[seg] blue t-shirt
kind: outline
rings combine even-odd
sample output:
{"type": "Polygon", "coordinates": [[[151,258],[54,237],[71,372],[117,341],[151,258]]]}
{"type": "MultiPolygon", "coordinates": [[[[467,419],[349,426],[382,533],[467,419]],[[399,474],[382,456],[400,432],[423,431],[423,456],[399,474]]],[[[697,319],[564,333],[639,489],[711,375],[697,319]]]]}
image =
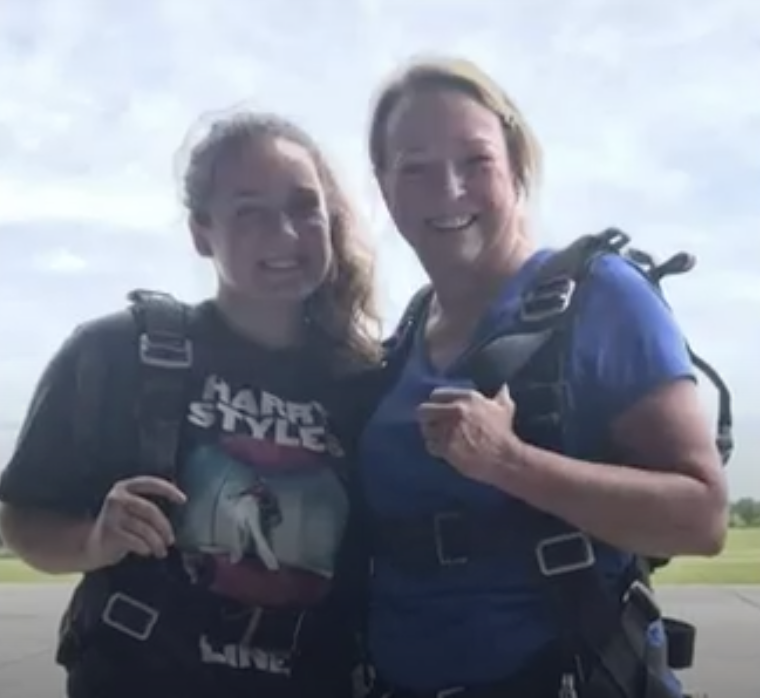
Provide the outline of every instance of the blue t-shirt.
{"type": "MultiPolygon", "coordinates": [[[[545,593],[536,583],[520,549],[513,554],[446,569],[446,574],[411,576],[381,559],[376,560],[372,579],[369,636],[370,651],[379,674],[391,683],[417,690],[438,690],[445,687],[506,678],[557,634],[556,620],[547,608],[545,593]]],[[[617,256],[604,256],[594,264],[591,281],[585,286],[566,372],[574,408],[567,426],[569,453],[578,457],[589,456],[605,443],[610,422],[657,385],[675,378],[694,375],[686,345],[669,309],[637,271],[617,256]]],[[[367,425],[360,444],[360,458],[368,507],[382,515],[395,517],[442,510],[453,498],[477,507],[508,506],[511,498],[504,492],[466,478],[443,461],[431,457],[424,447],[414,410],[437,386],[473,386],[451,378],[432,367],[417,335],[399,381],[384,398],[367,425]]],[[[475,341],[488,335],[509,330],[518,306],[519,296],[549,251],[537,252],[505,286],[485,316],[475,341]]],[[[624,568],[628,558],[608,549],[597,554],[601,568],[613,573],[624,568]]],[[[652,626],[652,641],[663,641],[662,627],[652,626]]]]}

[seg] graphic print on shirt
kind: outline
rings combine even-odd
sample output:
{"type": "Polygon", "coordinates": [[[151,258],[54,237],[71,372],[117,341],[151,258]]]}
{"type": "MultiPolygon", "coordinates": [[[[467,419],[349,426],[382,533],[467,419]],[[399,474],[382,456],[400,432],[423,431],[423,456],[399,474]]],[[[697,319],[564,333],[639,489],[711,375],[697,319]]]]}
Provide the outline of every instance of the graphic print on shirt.
{"type": "Polygon", "coordinates": [[[250,607],[311,606],[328,591],[333,573],[333,562],[343,533],[348,511],[346,496],[336,472],[336,461],[343,455],[340,447],[329,431],[324,407],[314,402],[289,402],[267,392],[242,387],[235,389],[214,375],[206,380],[202,398],[190,404],[188,420],[195,428],[219,433],[217,439],[198,446],[181,466],[181,484],[188,498],[178,523],[177,540],[191,579],[217,594],[250,607]]]}

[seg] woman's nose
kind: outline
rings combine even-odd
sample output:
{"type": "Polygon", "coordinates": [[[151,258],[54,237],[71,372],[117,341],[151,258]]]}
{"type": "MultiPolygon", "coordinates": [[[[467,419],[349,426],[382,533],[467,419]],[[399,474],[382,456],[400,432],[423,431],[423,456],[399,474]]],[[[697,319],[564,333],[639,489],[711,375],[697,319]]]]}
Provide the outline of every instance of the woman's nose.
{"type": "Polygon", "coordinates": [[[294,224],[290,217],[285,213],[281,213],[275,217],[273,232],[275,237],[290,238],[294,240],[298,239],[298,233],[294,224]]]}
{"type": "Polygon", "coordinates": [[[461,197],[465,192],[465,185],[463,176],[454,163],[448,163],[443,169],[442,177],[443,179],[443,190],[447,197],[454,199],[461,197]]]}

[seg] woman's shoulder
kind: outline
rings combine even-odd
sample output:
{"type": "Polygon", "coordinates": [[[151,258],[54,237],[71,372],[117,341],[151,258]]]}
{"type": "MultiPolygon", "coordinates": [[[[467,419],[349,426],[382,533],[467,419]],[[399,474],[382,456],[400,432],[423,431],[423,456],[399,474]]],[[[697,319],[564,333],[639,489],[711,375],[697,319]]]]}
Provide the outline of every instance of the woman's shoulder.
{"type": "Polygon", "coordinates": [[[617,336],[616,349],[620,352],[628,347],[632,351],[641,348],[640,344],[644,337],[654,338],[659,337],[669,343],[675,340],[680,345],[682,341],[679,320],[660,286],[647,277],[645,273],[633,263],[618,254],[604,254],[593,261],[578,290],[578,301],[576,306],[578,331],[592,338],[593,343],[598,343],[600,336],[608,337],[617,336]]]}
{"type": "Polygon", "coordinates": [[[147,331],[163,334],[171,327],[175,328],[176,334],[189,337],[206,330],[209,323],[208,303],[204,301],[195,305],[184,303],[165,294],[154,294],[168,300],[160,301],[163,307],[156,307],[154,303],[143,298],[142,294],[153,295],[148,292],[139,292],[140,297],[130,293],[128,304],[83,320],[74,326],[65,341],[65,347],[73,351],[107,350],[117,356],[120,351],[128,351],[136,346],[141,334],[147,331]]]}
{"type": "Polygon", "coordinates": [[[601,300],[617,305],[622,301],[629,303],[638,304],[649,301],[655,301],[659,304],[664,303],[664,296],[635,264],[619,254],[601,254],[591,262],[586,280],[589,293],[601,300]]]}
{"type": "Polygon", "coordinates": [[[130,309],[118,309],[110,312],[83,320],[73,326],[67,341],[74,346],[87,347],[94,345],[105,345],[120,341],[131,336],[137,337],[137,326],[130,309]]]}
{"type": "Polygon", "coordinates": [[[600,404],[604,404],[606,413],[616,414],[658,386],[673,379],[693,376],[694,371],[685,337],[678,318],[660,290],[632,263],[616,255],[606,255],[596,260],[583,289],[573,330],[573,354],[577,378],[583,382],[584,389],[600,404]]]}

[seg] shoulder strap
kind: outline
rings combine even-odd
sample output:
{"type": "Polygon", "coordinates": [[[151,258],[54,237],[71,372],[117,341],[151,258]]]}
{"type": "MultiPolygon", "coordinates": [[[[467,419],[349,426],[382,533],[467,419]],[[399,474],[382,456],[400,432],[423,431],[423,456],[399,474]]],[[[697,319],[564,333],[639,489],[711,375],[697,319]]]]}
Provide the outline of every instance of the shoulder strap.
{"type": "Polygon", "coordinates": [[[385,340],[384,345],[387,353],[403,351],[407,350],[412,340],[415,329],[426,312],[433,295],[432,285],[426,284],[414,293],[401,316],[393,333],[385,340]]]}
{"type": "Polygon", "coordinates": [[[483,394],[493,396],[505,383],[510,384],[540,354],[561,340],[561,335],[569,327],[577,305],[578,291],[594,259],[600,254],[618,252],[628,239],[625,234],[615,229],[608,229],[599,234],[580,237],[568,246],[551,254],[538,269],[522,293],[515,324],[508,334],[489,338],[471,351],[461,365],[460,372],[471,379],[483,394]]]}
{"type": "MultiPolygon", "coordinates": [[[[523,369],[543,347],[572,321],[578,298],[578,291],[596,259],[603,254],[618,254],[639,271],[666,303],[661,283],[667,276],[685,273],[692,270],[696,258],[684,252],[678,253],[659,265],[648,253],[627,247],[631,237],[617,228],[608,228],[598,234],[582,236],[565,248],[554,253],[540,268],[522,295],[517,327],[506,337],[493,339],[473,353],[465,368],[483,392],[491,395],[523,369]]],[[[734,447],[731,393],[719,373],[687,344],[687,348],[695,368],[705,375],[717,390],[719,399],[716,442],[724,465],[730,460],[734,447]]]]}
{"type": "Polygon", "coordinates": [[[539,269],[523,293],[518,319],[522,330],[541,328],[546,325],[555,326],[560,318],[569,317],[567,311],[573,304],[577,297],[576,292],[588,273],[594,260],[601,254],[619,254],[630,239],[626,234],[615,228],[608,228],[600,233],[581,236],[569,245],[551,255],[539,269]]]}
{"type": "MultiPolygon", "coordinates": [[[[714,386],[718,394],[718,407],[716,444],[724,465],[728,464],[733,453],[734,447],[732,405],[731,393],[718,371],[701,356],[687,343],[687,350],[694,365],[714,386]]],[[[662,281],[668,276],[686,273],[692,270],[696,263],[696,257],[685,252],[679,252],[659,265],[650,254],[637,249],[629,248],[624,257],[640,271],[658,293],[664,302],[668,304],[662,288],[662,281]]]]}
{"type": "Polygon", "coordinates": [[[426,314],[433,295],[432,285],[426,284],[416,291],[408,303],[393,332],[383,343],[384,358],[383,367],[381,372],[383,385],[387,386],[393,383],[404,364],[413,343],[415,331],[426,314]]]}
{"type": "Polygon", "coordinates": [[[185,409],[187,380],[193,365],[194,349],[189,327],[189,309],[168,294],[151,291],[136,290],[127,295],[138,331],[137,340],[138,380],[136,399],[136,419],[138,426],[139,467],[143,473],[174,480],[176,460],[185,409]]]}

